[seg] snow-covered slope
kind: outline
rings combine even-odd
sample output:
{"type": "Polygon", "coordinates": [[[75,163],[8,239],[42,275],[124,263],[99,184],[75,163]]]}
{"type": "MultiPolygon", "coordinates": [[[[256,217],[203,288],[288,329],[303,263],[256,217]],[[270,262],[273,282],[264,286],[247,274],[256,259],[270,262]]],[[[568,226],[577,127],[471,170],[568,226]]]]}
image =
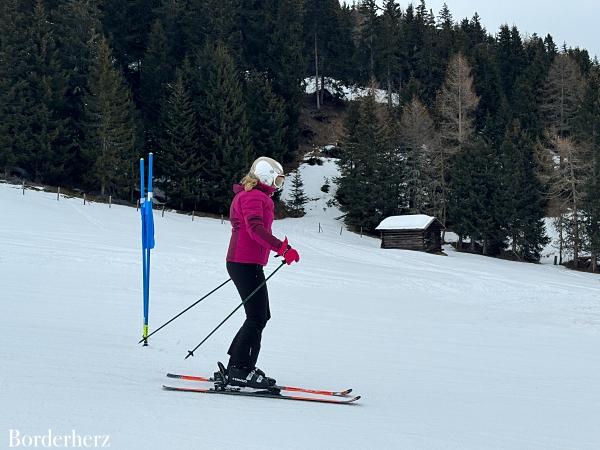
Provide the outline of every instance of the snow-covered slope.
{"type": "MultiPolygon", "coordinates": [[[[371,90],[367,87],[351,86],[343,84],[341,81],[326,77],[325,80],[325,88],[333,95],[345,101],[355,101],[362,97],[368,96],[371,90]]],[[[388,103],[388,91],[381,89],[374,89],[373,92],[376,102],[381,103],[388,103]]],[[[316,90],[316,85],[314,76],[304,79],[305,91],[306,94],[314,94],[316,90]]],[[[398,94],[394,93],[392,95],[392,101],[394,105],[399,105],[399,98],[398,94]]],[[[322,88],[320,80],[319,82],[319,88],[322,88]]]]}
{"type": "MultiPolygon", "coordinates": [[[[187,361],[184,355],[239,303],[233,287],[228,285],[156,335],[147,349],[138,345],[142,316],[139,216],[134,208],[96,204],[84,206],[79,199],[56,199],[56,194],[28,191],[24,197],[16,186],[0,185],[0,443],[7,448],[10,428],[31,435],[48,433],[111,435],[111,449],[263,449],[267,448],[406,449],[597,449],[600,445],[600,278],[547,265],[529,265],[452,252],[447,257],[379,248],[379,241],[340,230],[339,222],[319,204],[306,218],[275,221],[274,233],[287,236],[302,256],[299,264],[284,268],[269,282],[272,318],[265,331],[259,366],[285,384],[324,388],[352,387],[364,397],[358,406],[341,406],[284,402],[274,400],[172,393],[159,389],[167,370],[210,375],[217,360],[226,360],[226,348],[244,318],[238,313],[187,361]]],[[[223,263],[229,235],[229,223],[168,213],[163,218],[156,214],[156,248],[152,255],[151,330],[228,278],[223,263]]],[[[331,165],[302,167],[308,191],[316,194],[331,165]]],[[[279,264],[274,261],[266,268],[267,274],[279,264]]]]}
{"type": "MultiPolygon", "coordinates": [[[[301,164],[297,170],[299,172],[304,185],[303,189],[306,196],[310,201],[304,207],[307,216],[319,220],[322,218],[333,218],[340,217],[342,214],[337,207],[331,204],[336,192],[335,178],[339,176],[339,171],[335,158],[318,158],[322,165],[311,165],[307,163],[301,164]],[[326,183],[330,186],[328,192],[320,190],[326,183]]],[[[284,185],[283,192],[281,196],[282,200],[287,201],[291,199],[293,173],[287,175],[287,179],[284,185]]]]}

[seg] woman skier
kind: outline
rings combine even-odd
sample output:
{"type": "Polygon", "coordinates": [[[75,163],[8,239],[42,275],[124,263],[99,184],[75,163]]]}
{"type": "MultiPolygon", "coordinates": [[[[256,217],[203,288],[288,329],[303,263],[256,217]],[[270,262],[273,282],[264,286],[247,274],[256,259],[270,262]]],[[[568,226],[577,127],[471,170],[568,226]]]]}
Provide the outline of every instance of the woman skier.
{"type": "MultiPolygon", "coordinates": [[[[234,196],[230,209],[230,219],[232,230],[226,261],[227,270],[237,289],[242,300],[246,299],[265,279],[263,268],[267,263],[270,251],[274,251],[285,260],[288,265],[299,260],[299,253],[289,245],[287,237],[281,241],[272,235],[271,228],[274,218],[274,204],[271,198],[275,191],[282,188],[284,180],[283,167],[276,161],[267,157],[260,157],[254,161],[248,174],[237,184],[233,186],[234,196]]],[[[246,319],[230,345],[228,352],[230,356],[226,376],[229,385],[257,388],[267,388],[275,384],[275,380],[266,376],[256,365],[260,347],[262,331],[270,317],[268,291],[265,283],[244,305],[246,319]]]]}

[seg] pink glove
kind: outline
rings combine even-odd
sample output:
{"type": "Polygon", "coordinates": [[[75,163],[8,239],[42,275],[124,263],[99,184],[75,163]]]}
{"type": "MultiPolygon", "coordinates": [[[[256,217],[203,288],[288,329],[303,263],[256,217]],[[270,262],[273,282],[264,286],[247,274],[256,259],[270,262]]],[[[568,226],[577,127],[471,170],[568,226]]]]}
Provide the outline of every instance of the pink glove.
{"type": "Polygon", "coordinates": [[[293,262],[298,262],[300,258],[298,252],[289,245],[287,237],[286,236],[283,242],[277,253],[278,256],[282,256],[287,264],[289,265],[293,262]]]}

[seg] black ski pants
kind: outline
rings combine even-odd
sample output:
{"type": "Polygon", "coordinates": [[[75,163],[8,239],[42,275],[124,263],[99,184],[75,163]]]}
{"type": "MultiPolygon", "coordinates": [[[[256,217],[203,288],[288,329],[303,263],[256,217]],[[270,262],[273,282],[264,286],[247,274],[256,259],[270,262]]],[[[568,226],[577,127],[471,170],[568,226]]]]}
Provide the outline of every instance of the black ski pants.
{"type": "MultiPolygon", "coordinates": [[[[230,356],[229,365],[239,367],[254,368],[260,351],[262,332],[270,316],[268,293],[266,283],[249,299],[244,306],[246,318],[242,326],[234,338],[228,351],[230,356]]],[[[227,270],[237,289],[242,300],[246,299],[265,279],[263,267],[257,264],[227,262],[227,270]]]]}

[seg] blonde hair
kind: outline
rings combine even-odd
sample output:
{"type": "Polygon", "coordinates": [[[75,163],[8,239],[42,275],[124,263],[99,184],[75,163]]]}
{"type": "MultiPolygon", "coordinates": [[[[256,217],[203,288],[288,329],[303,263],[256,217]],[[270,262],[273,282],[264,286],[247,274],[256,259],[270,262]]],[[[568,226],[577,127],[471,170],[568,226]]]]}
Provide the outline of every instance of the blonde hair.
{"type": "Polygon", "coordinates": [[[257,176],[252,173],[248,173],[241,181],[241,183],[243,186],[245,191],[251,191],[258,184],[259,180],[257,176]]]}

